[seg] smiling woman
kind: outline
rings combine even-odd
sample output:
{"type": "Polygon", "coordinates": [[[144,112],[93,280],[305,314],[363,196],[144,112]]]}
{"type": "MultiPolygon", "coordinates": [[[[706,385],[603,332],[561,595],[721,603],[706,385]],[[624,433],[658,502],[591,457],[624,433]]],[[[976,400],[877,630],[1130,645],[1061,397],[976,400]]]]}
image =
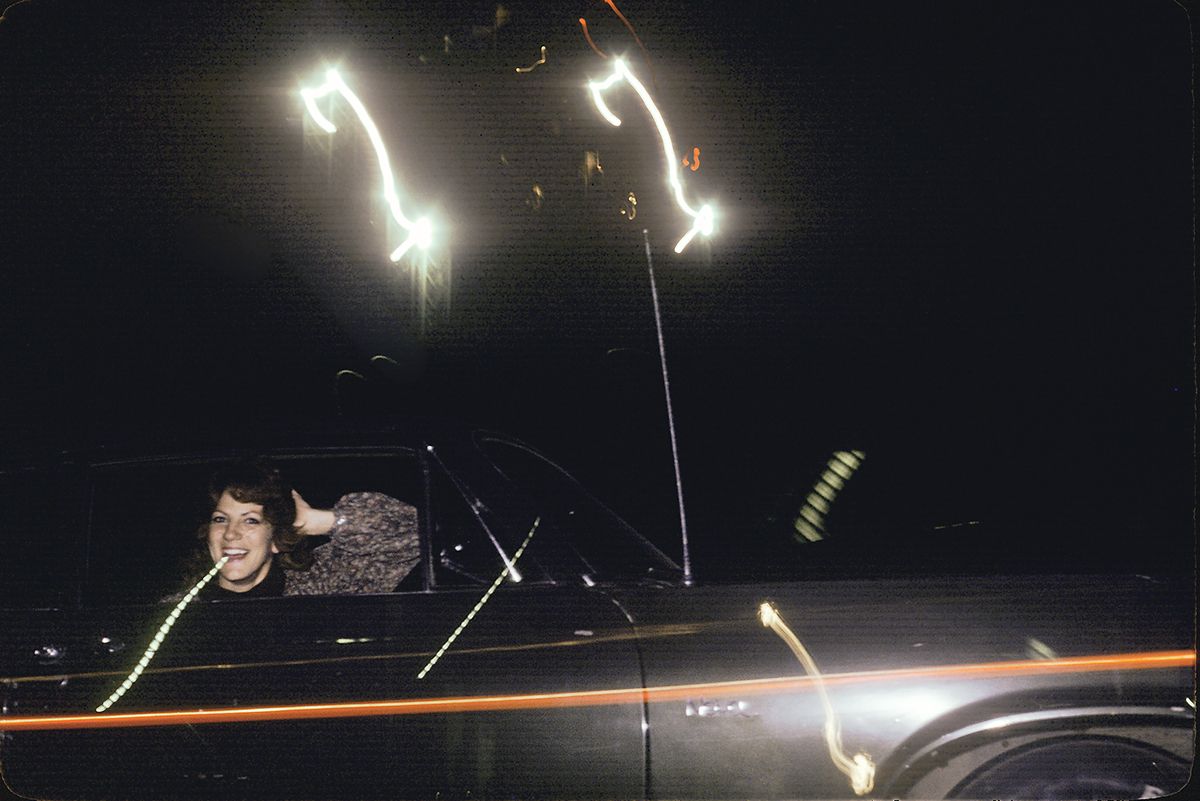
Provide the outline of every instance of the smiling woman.
{"type": "Polygon", "coordinates": [[[262,520],[262,507],[258,504],[245,503],[235,500],[227,490],[222,496],[210,522],[207,538],[209,549],[215,563],[223,558],[227,558],[217,583],[224,589],[236,592],[248,591],[261,585],[279,548],[275,541],[274,528],[262,520]]]}
{"type": "Polygon", "coordinates": [[[321,452],[271,454],[271,459],[243,459],[232,453],[215,453],[184,460],[115,460],[88,470],[90,556],[78,570],[60,571],[60,581],[78,588],[61,590],[89,607],[166,602],[179,599],[230,550],[231,559],[198,597],[198,601],[304,594],[351,594],[392,591],[417,560],[416,511],[421,501],[418,472],[411,456],[391,450],[368,455],[321,452]],[[270,530],[264,550],[252,545],[255,539],[270,530]],[[280,477],[269,482],[262,470],[276,471],[280,477]]]}
{"type": "MultiPolygon", "coordinates": [[[[249,458],[221,467],[207,483],[211,512],[198,533],[213,564],[224,561],[216,581],[206,586],[199,596],[211,600],[285,595],[390,592],[414,566],[418,557],[416,509],[388,495],[374,492],[345,494],[331,510],[313,509],[287,482],[278,468],[262,458],[249,458]],[[326,538],[314,548],[314,538],[326,538]]],[[[177,593],[166,600],[177,600],[183,593],[177,593]]]]}
{"type": "Polygon", "coordinates": [[[208,552],[214,564],[224,557],[228,559],[208,593],[210,597],[227,593],[252,593],[256,595],[282,595],[284,587],[282,570],[270,571],[277,554],[282,565],[302,570],[312,566],[313,557],[303,530],[297,526],[297,505],[293,491],[285,482],[279,469],[260,459],[241,460],[220,470],[209,481],[208,494],[214,505],[209,519],[198,535],[207,542],[208,552]]]}

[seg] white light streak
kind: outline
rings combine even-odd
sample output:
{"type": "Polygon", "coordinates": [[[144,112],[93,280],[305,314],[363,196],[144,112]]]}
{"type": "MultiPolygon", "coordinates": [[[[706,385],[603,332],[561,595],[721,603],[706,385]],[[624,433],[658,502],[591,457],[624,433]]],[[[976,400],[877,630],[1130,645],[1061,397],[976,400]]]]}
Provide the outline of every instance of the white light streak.
{"type": "Polygon", "coordinates": [[[301,94],[308,112],[319,127],[331,134],[336,133],[337,127],[317,109],[315,101],[332,92],[338,92],[352,107],[367,133],[375,150],[383,181],[385,198],[394,219],[408,233],[408,237],[390,255],[391,261],[398,262],[413,245],[421,249],[428,249],[432,243],[432,224],[426,217],[411,221],[401,211],[389,160],[381,135],[362,102],[349,88],[335,69],[330,69],[325,74],[326,82],[319,87],[302,89],[301,94]]]}
{"type": "Polygon", "coordinates": [[[714,211],[710,205],[704,205],[697,209],[692,208],[684,198],[678,160],[665,121],[644,86],[632,73],[623,60],[618,58],[614,60],[614,74],[602,82],[589,82],[588,87],[599,112],[611,125],[620,126],[621,120],[615,116],[603,101],[601,93],[621,79],[626,80],[639,96],[649,112],[659,132],[668,168],[668,182],[672,188],[677,204],[693,221],[692,227],[679,241],[673,250],[680,254],[697,233],[712,235],[714,228],[714,211]]]}
{"type": "Polygon", "coordinates": [[[616,72],[605,81],[600,83],[594,82],[589,82],[588,86],[598,109],[604,118],[614,126],[618,128],[621,124],[621,120],[612,113],[604,102],[600,93],[611,86],[623,77],[621,69],[623,62],[617,59],[616,64],[618,68],[616,72]]]}

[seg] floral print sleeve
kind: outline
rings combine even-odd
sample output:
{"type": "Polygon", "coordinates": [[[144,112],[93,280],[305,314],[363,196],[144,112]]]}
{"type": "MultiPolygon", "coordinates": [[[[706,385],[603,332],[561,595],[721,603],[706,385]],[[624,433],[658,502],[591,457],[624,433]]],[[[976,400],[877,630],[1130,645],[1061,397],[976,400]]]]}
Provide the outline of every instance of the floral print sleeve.
{"type": "Polygon", "coordinates": [[[420,553],[416,510],[411,506],[387,495],[376,493],[352,493],[343,497],[333,508],[335,523],[329,533],[330,541],[314,550],[316,561],[308,571],[288,571],[285,595],[390,593],[419,561],[420,553]]]}

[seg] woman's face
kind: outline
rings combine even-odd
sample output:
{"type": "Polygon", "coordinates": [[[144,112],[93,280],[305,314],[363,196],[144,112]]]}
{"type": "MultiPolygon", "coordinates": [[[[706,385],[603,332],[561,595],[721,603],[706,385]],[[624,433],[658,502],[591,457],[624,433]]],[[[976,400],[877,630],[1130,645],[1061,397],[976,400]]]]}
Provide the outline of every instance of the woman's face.
{"type": "Polygon", "coordinates": [[[221,497],[210,519],[207,539],[211,557],[214,563],[227,556],[228,560],[217,577],[220,587],[237,592],[244,592],[255,586],[265,578],[270,568],[273,556],[278,550],[273,541],[274,528],[266,521],[260,504],[238,502],[226,491],[221,497]]]}

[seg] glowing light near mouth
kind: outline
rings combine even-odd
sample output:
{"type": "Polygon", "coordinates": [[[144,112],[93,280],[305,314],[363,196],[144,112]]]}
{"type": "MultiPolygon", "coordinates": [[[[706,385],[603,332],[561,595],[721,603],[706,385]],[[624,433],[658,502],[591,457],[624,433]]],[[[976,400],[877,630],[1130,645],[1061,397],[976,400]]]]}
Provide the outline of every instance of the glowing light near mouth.
{"type": "Polygon", "coordinates": [[[432,245],[432,225],[426,217],[411,221],[401,211],[388,156],[379,131],[361,101],[349,88],[335,69],[326,71],[325,83],[318,87],[302,89],[301,94],[307,110],[317,125],[330,134],[337,132],[336,126],[317,109],[316,100],[332,92],[339,92],[354,110],[372,142],[382,176],[385,197],[392,216],[403,229],[408,232],[408,236],[390,255],[391,261],[398,262],[413,245],[423,250],[432,245]]]}
{"type": "Polygon", "coordinates": [[[693,220],[692,228],[679,240],[674,249],[679,254],[698,233],[708,236],[714,231],[714,211],[710,205],[704,205],[697,209],[692,208],[684,198],[678,160],[665,121],[644,86],[632,73],[622,59],[614,59],[614,74],[602,82],[589,82],[588,86],[597,109],[611,125],[620,126],[622,121],[613,114],[604,102],[601,93],[622,79],[628,82],[641,99],[652,117],[660,135],[668,168],[668,181],[673,190],[675,199],[680,208],[693,220]]]}

